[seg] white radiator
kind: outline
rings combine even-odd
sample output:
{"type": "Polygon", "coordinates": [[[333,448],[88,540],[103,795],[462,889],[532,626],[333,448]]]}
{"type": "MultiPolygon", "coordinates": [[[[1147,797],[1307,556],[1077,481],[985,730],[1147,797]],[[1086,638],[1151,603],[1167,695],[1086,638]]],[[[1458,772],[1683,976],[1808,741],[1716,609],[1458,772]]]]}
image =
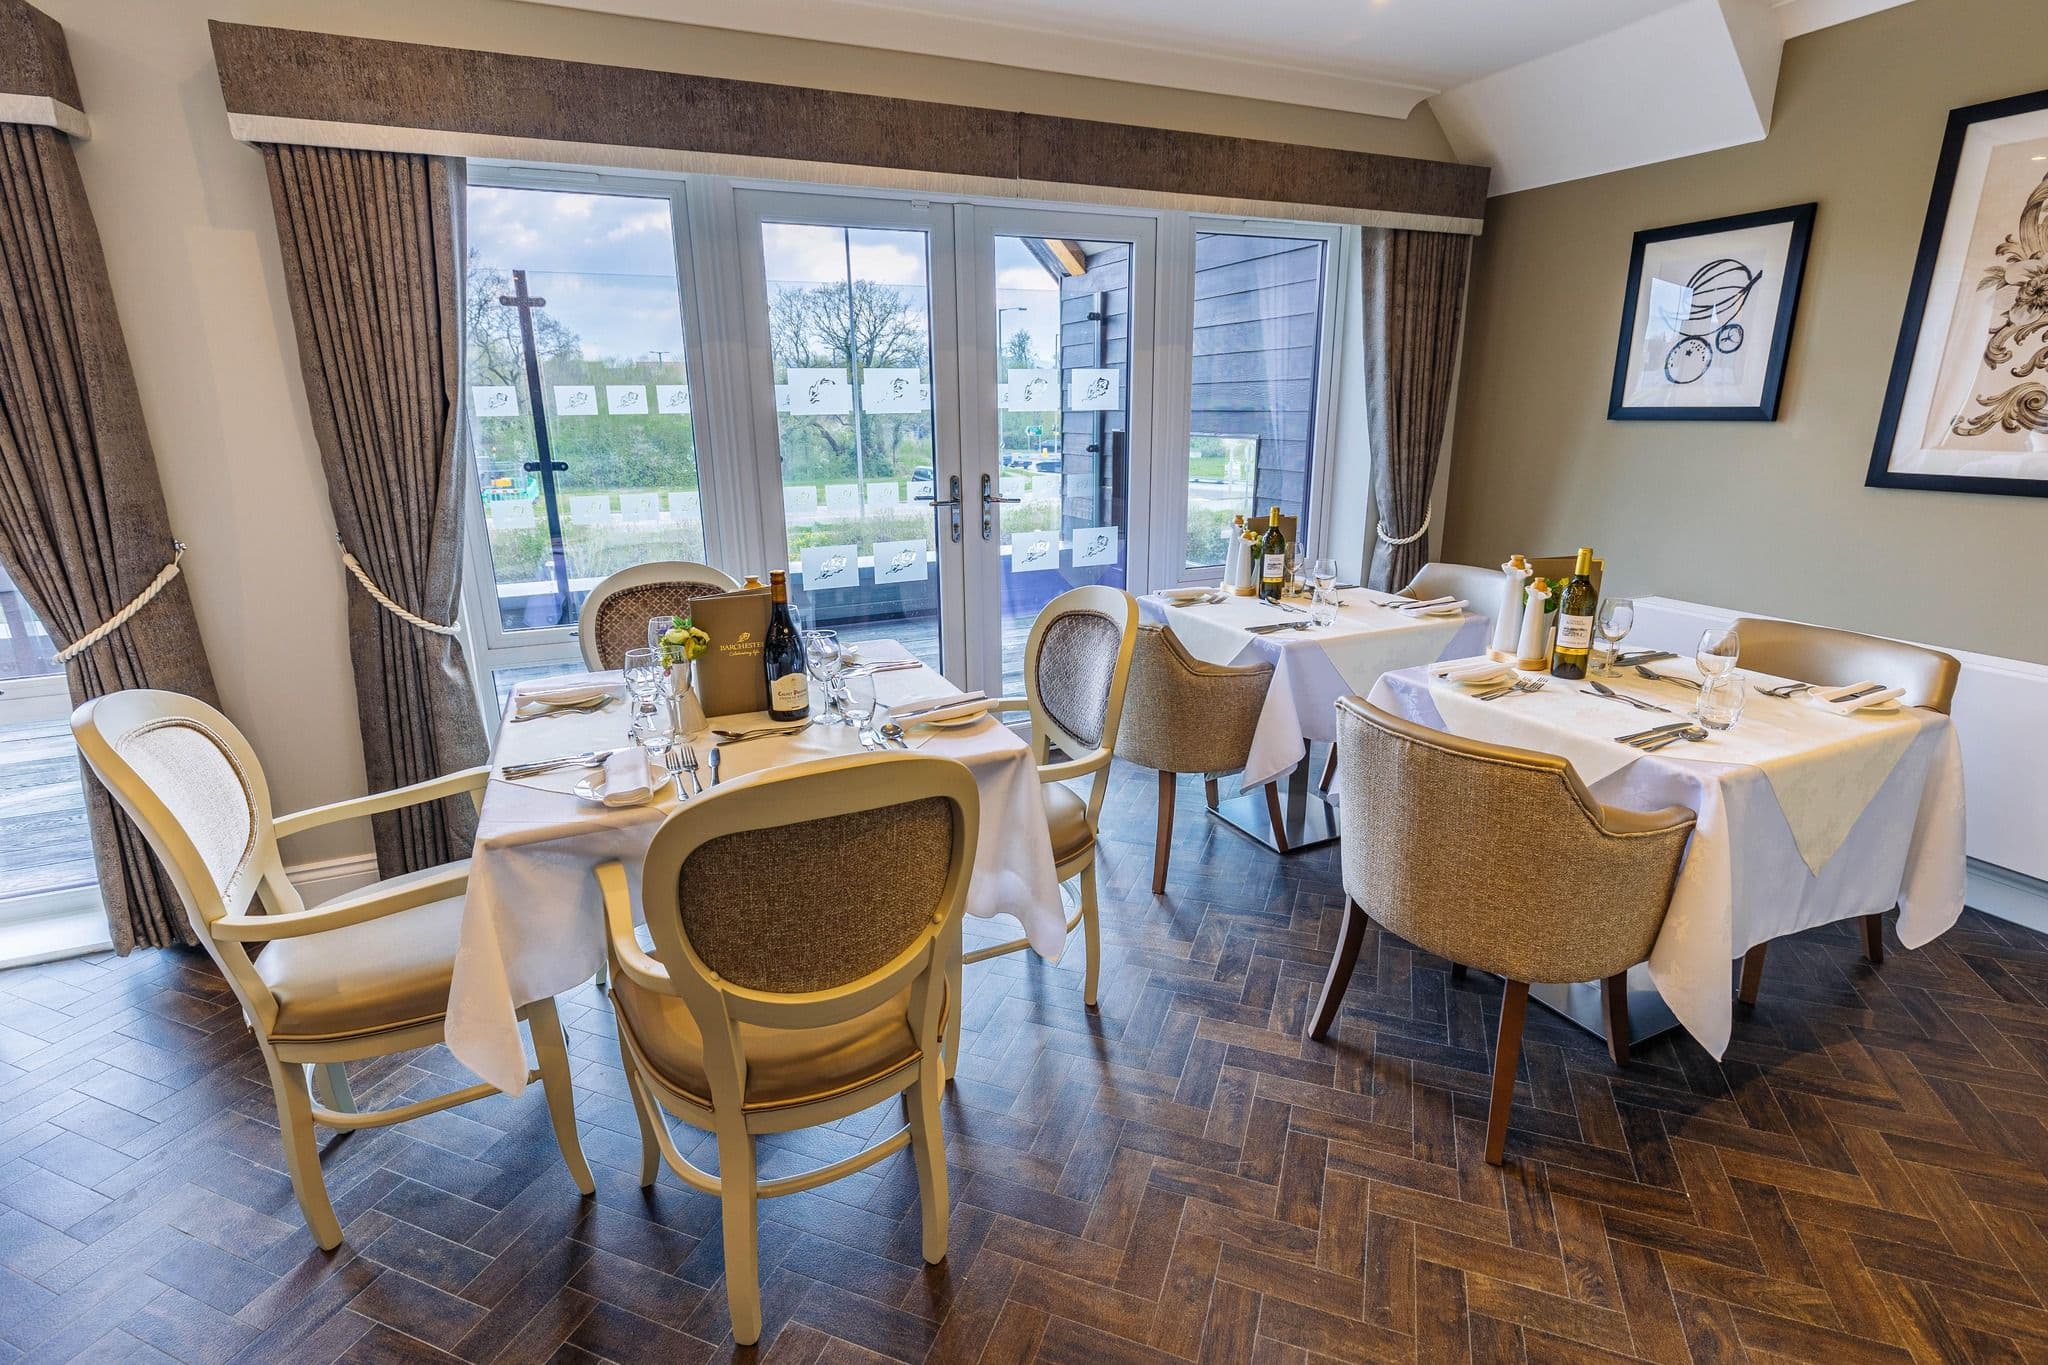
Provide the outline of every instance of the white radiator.
{"type": "MultiPolygon", "coordinates": [[[[1961,675],[1951,710],[1963,752],[1967,809],[1967,852],[1973,861],[2048,884],[2048,666],[1974,653],[1936,644],[1961,662],[1961,675]]],[[[1637,623],[1625,647],[1665,649],[1690,657],[1705,626],[1750,614],[1659,596],[1637,600],[1637,623]]],[[[2010,913],[1978,893],[1973,876],[1972,905],[2031,923],[2033,914],[2010,913]]]]}

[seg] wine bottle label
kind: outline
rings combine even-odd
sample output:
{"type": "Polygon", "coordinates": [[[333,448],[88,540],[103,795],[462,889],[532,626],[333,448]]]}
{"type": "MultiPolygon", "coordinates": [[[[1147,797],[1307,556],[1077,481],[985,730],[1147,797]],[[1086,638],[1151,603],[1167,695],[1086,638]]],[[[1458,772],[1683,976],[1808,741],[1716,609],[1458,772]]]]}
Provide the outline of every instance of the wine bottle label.
{"type": "Polygon", "coordinates": [[[770,710],[791,711],[808,707],[808,687],[806,675],[800,672],[794,672],[769,680],[770,710]]]}
{"type": "Polygon", "coordinates": [[[1265,557],[1262,566],[1262,573],[1263,581],[1270,583],[1278,583],[1282,581],[1284,576],[1284,561],[1278,556],[1270,555],[1265,557]]]}
{"type": "Polygon", "coordinates": [[[1589,650],[1592,634],[1592,617],[1560,615],[1558,623],[1555,647],[1561,650],[1589,650]]]}

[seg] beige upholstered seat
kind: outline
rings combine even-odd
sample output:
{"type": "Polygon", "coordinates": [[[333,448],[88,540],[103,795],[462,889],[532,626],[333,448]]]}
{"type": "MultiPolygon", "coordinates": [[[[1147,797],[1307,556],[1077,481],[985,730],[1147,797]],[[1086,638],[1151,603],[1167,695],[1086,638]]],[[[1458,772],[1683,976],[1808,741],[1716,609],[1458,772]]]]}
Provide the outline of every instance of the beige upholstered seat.
{"type": "Polygon", "coordinates": [[[1424,950],[1507,978],[1497,1049],[1485,1157],[1501,1160],[1529,983],[1604,982],[1611,1045],[1617,1061],[1626,1059],[1625,973],[1647,957],[1662,921],[1695,815],[1677,807],[1645,814],[1604,806],[1561,757],[1461,738],[1399,719],[1353,696],[1338,703],[1338,746],[1346,799],[1340,809],[1346,920],[1309,1033],[1322,1039],[1336,1016],[1365,937],[1367,916],[1424,950]]]}
{"type": "Polygon", "coordinates": [[[924,1259],[936,1265],[946,1254],[948,1193],[939,1111],[950,974],[960,959],[962,914],[977,836],[979,793],[971,772],[950,758],[898,752],[830,758],[776,769],[714,789],[673,815],[658,829],[644,865],[642,909],[654,952],[639,943],[624,866],[613,861],[597,870],[605,901],[618,1038],[643,1143],[641,1185],[651,1187],[664,1160],[688,1186],[721,1199],[727,1293],[735,1341],[750,1346],[761,1336],[757,1200],[807,1190],[861,1170],[910,1145],[918,1174],[924,1259]],[[811,1171],[761,1182],[757,1176],[753,1137],[831,1123],[900,1095],[907,1110],[905,1127],[858,1152],[811,1171]],[[719,1171],[713,1176],[686,1159],[670,1134],[668,1115],[716,1135],[719,1171]]]}
{"type": "MultiPolygon", "coordinates": [[[[1080,909],[1067,925],[1083,927],[1087,955],[1083,993],[1086,1006],[1096,1005],[1100,963],[1099,913],[1094,878],[1097,824],[1124,708],[1138,626],[1135,598],[1107,586],[1083,586],[1058,595],[1040,611],[1026,644],[1024,671],[1027,696],[997,700],[992,710],[1030,712],[1030,742],[1038,763],[1058,878],[1080,877],[1080,909]],[[1094,780],[1085,799],[1062,783],[1092,775],[1094,780]],[[1064,757],[1052,762],[1055,747],[1064,757]]],[[[1025,949],[1029,942],[1020,938],[968,954],[969,963],[1025,949]]],[[[957,1031],[948,1037],[949,1048],[957,1046],[957,1031]]]]}
{"type": "MultiPolygon", "coordinates": [[[[1741,667],[1776,677],[1824,686],[1841,686],[1868,680],[1904,688],[1903,703],[1948,714],[1960,673],[1959,661],[1946,653],[1921,646],[1847,631],[1768,618],[1740,618],[1736,623],[1741,667]]],[[[1755,1004],[1768,944],[1756,944],[1745,953],[1737,996],[1745,1004],[1755,1004]]],[[[1875,912],[1861,917],[1865,956],[1875,965],[1883,961],[1883,915],[1875,912]]]]}
{"type": "MultiPolygon", "coordinates": [[[[389,1109],[358,1112],[343,1064],[431,1047],[441,1041],[469,865],[466,861],[395,877],[308,910],[285,874],[278,840],[321,826],[466,794],[477,800],[489,776],[486,767],[273,820],[264,774],[242,734],[214,707],[174,693],[138,690],[109,694],[77,709],[72,729],[86,760],[141,831],[177,886],[189,923],[235,993],[269,1071],[290,1178],[308,1226],[323,1250],[338,1246],[343,1234],[325,1189],[313,1125],[346,1131],[392,1124],[499,1093],[482,1084],[389,1109]],[[320,1104],[307,1090],[310,1065],[320,1104]],[[248,943],[268,945],[252,959],[248,943]]],[[[523,1006],[558,1143],[577,1187],[586,1196],[595,1191],[577,1136],[564,1036],[552,998],[523,1006]]]]}
{"type": "Polygon", "coordinates": [[[696,597],[732,592],[740,585],[729,575],[706,564],[686,561],[670,561],[636,565],[609,575],[590,591],[582,606],[578,624],[578,639],[587,668],[595,672],[621,669],[626,650],[647,645],[648,622],[657,616],[687,616],[696,597]]]}
{"type": "Polygon", "coordinates": [[[1217,775],[1243,768],[1274,669],[1268,661],[1241,667],[1210,664],[1192,657],[1168,625],[1141,625],[1135,645],[1124,719],[1115,742],[1118,757],[1158,772],[1158,804],[1152,890],[1163,894],[1169,859],[1177,774],[1203,773],[1209,808],[1217,806],[1217,775]]]}

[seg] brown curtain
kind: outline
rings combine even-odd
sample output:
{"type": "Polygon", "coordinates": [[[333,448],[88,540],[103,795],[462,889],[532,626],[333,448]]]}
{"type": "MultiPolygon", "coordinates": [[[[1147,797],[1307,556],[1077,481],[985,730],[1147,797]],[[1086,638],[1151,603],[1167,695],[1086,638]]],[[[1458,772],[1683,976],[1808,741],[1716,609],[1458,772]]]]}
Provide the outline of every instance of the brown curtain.
{"type": "MultiPolygon", "coordinates": [[[[51,128],[0,123],[0,560],[55,641],[73,642],[107,621],[147,588],[174,556],[172,532],[98,238],[70,144],[51,128]]],[[[126,624],[67,662],[67,682],[74,702],[128,688],[159,688],[217,700],[184,580],[176,578],[126,624]]],[[[87,771],[84,795],[99,879],[116,951],[194,941],[175,890],[142,837],[87,771]]]]}
{"type": "Polygon", "coordinates": [[[1428,558],[1427,534],[1400,545],[1389,541],[1414,536],[1425,520],[1446,426],[1472,240],[1466,235],[1387,229],[1363,233],[1363,272],[1368,415],[1378,521],[1368,580],[1370,586],[1390,592],[1405,586],[1428,558]]]}
{"type": "MultiPolygon", "coordinates": [[[[426,622],[453,622],[459,594],[464,483],[461,467],[464,166],[458,158],[278,144],[264,148],[305,384],[341,544],[389,598],[426,622]]],[[[377,604],[351,575],[347,586],[352,657],[369,784],[378,791],[418,782],[485,761],[488,745],[465,660],[455,638],[423,629],[377,604]]],[[[375,817],[379,868],[390,876],[468,855],[475,817],[464,798],[375,817]]]]}

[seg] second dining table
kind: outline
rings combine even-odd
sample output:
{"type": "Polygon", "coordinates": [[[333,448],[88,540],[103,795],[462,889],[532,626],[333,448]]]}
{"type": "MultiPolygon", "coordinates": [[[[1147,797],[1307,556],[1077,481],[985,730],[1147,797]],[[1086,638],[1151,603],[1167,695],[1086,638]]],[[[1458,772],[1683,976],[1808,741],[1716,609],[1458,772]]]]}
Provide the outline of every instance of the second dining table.
{"type": "MultiPolygon", "coordinates": [[[[593,770],[573,766],[512,782],[503,775],[506,765],[626,745],[626,704],[515,722],[517,690],[497,739],[478,825],[447,1011],[447,1044],[456,1057],[482,1079],[513,1095],[524,1089],[529,1072],[515,1010],[529,1001],[566,992],[592,977],[603,963],[605,938],[594,868],[615,858],[626,864],[637,902],[641,865],[660,823],[690,806],[667,783],[644,805],[608,807],[579,798],[573,788],[593,770]]],[[[905,742],[922,752],[957,759],[973,772],[983,805],[967,908],[976,917],[1008,915],[1019,920],[1034,951],[1056,961],[1066,942],[1067,927],[1036,764],[1027,742],[991,714],[973,724],[945,729],[911,725],[905,742]]],[[[720,746],[720,785],[790,764],[862,751],[855,728],[819,721],[797,731],[720,746]]],[[[882,708],[958,694],[958,688],[923,664],[873,674],[877,701],[882,708]]],[[[861,645],[862,664],[910,659],[900,644],[882,640],[861,645]]],[[[695,740],[703,783],[710,789],[709,737],[695,740]]],[[[714,718],[713,725],[736,729],[768,719],[763,715],[714,718]]],[[[848,869],[848,876],[886,875],[886,869],[848,869]]],[[[623,699],[623,680],[611,673],[591,680],[616,684],[623,699]]]]}

